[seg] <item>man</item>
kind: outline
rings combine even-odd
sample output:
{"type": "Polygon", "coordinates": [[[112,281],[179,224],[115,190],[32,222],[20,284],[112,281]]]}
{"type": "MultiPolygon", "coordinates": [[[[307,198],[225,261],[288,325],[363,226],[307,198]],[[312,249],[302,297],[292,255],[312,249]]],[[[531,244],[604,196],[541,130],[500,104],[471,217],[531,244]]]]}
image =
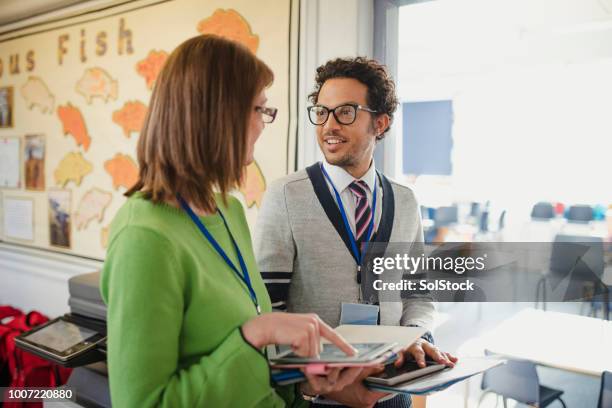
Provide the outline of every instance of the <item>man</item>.
{"type": "MultiPolygon", "coordinates": [[[[385,137],[398,104],[394,84],[384,67],[375,61],[359,57],[352,59],[338,59],[330,61],[317,69],[315,90],[309,97],[314,106],[308,107],[309,119],[316,128],[317,140],[326,160],[272,183],[261,207],[255,235],[255,248],[261,273],[268,288],[273,306],[279,310],[316,313],[331,326],[359,321],[390,325],[419,326],[431,330],[434,308],[430,298],[412,296],[390,302],[382,301],[372,289],[370,272],[363,268],[371,257],[365,248],[368,242],[410,242],[422,246],[423,238],[419,207],[412,190],[390,180],[375,170],[373,154],[377,142],[385,137]]],[[[423,338],[405,349],[423,367],[425,354],[441,363],[452,366],[457,359],[436,349],[429,330],[423,338]]],[[[369,391],[358,381],[341,392],[326,397],[350,405],[371,405],[386,395],[369,391]]],[[[377,403],[379,407],[410,407],[410,399],[399,396],[377,403]]],[[[316,400],[322,406],[327,400],[316,400]]]]}

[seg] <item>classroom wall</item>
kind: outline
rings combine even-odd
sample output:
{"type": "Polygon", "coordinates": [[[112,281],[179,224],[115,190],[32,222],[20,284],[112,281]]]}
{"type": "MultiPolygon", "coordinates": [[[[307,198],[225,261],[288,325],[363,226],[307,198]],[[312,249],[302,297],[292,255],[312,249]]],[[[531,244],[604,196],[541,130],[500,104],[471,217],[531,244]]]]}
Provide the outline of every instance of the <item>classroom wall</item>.
{"type": "MultiPolygon", "coordinates": [[[[51,25],[49,32],[13,40],[22,42],[7,52],[0,36],[0,58],[5,59],[17,49],[34,50],[37,54],[37,66],[31,73],[26,70],[14,75],[0,75],[0,86],[10,85],[16,88],[15,125],[12,129],[0,128],[0,137],[16,136],[25,142],[25,133],[43,133],[47,142],[47,159],[45,165],[45,191],[35,192],[24,188],[0,190],[1,196],[33,198],[36,204],[36,242],[23,242],[2,236],[4,223],[0,222],[0,287],[0,304],[8,303],[26,310],[37,309],[53,316],[67,312],[67,280],[72,276],[101,268],[104,249],[100,243],[101,233],[123,201],[124,186],[114,189],[111,176],[103,169],[106,157],[120,151],[133,156],[138,132],[131,132],[127,138],[120,126],[112,121],[112,113],[122,107],[126,100],[141,100],[144,104],[150,95],[145,79],[135,71],[136,64],[145,58],[151,49],[169,51],[182,40],[197,34],[197,23],[213,14],[217,8],[232,8],[240,13],[260,40],[257,55],[270,64],[276,75],[275,83],[268,93],[270,105],[280,108],[278,119],[266,128],[256,146],[255,157],[266,183],[317,159],[318,149],[312,128],[303,114],[307,105],[306,96],[312,89],[316,67],[331,57],[371,54],[372,0],[304,0],[298,1],[268,0],[264,2],[176,0],[172,2],[110,16],[102,15],[99,20],[88,22],[78,21],[72,26],[58,29],[51,25]],[[47,203],[49,189],[57,187],[53,176],[62,152],[79,151],[86,160],[96,162],[93,172],[85,176],[79,187],[71,180],[66,187],[71,190],[73,210],[85,193],[96,186],[112,193],[112,200],[100,221],[94,219],[84,228],[73,235],[73,246],[69,249],[49,246],[47,203]],[[80,109],[91,131],[92,139],[89,151],[77,145],[74,136],[64,134],[57,112],[45,113],[37,106],[28,109],[17,88],[25,83],[31,74],[44,79],[59,105],[69,102],[80,109]],[[117,99],[92,98],[91,105],[75,89],[76,82],[82,77],[85,69],[92,66],[100,66],[110,72],[113,79],[118,79],[119,90],[117,99]],[[118,30],[122,14],[126,28],[132,30],[132,54],[118,54],[118,30]],[[108,55],[96,56],[95,36],[101,29],[108,34],[108,55]],[[71,36],[62,66],[57,63],[59,37],[63,32],[71,36]],[[85,47],[88,61],[80,62],[80,29],[86,30],[85,47]],[[149,23],[165,18],[164,31],[149,23]],[[342,33],[349,33],[339,41],[329,41],[342,33]],[[70,255],[79,253],[96,259],[92,260],[70,255]],[[36,249],[37,246],[53,250],[36,249]]],[[[252,228],[257,214],[257,203],[246,210],[252,228]]],[[[237,192],[237,196],[247,206],[245,194],[237,192]]]]}
{"type": "Polygon", "coordinates": [[[315,127],[310,124],[306,115],[306,107],[310,105],[307,96],[314,89],[316,68],[331,59],[340,57],[373,56],[374,0],[336,0],[332,1],[320,0],[302,0],[300,3],[299,78],[297,126],[298,131],[297,148],[293,150],[296,162],[296,169],[303,168],[321,159],[322,155],[316,141],[315,127]]]}
{"type": "Polygon", "coordinates": [[[214,33],[235,39],[248,47],[275,71],[275,84],[267,91],[269,105],[281,108],[277,120],[266,128],[256,147],[255,162],[247,170],[243,184],[237,194],[247,209],[249,221],[253,223],[268,181],[287,173],[290,126],[290,89],[295,87],[296,76],[291,77],[290,43],[297,26],[291,26],[291,2],[283,0],[264,0],[256,2],[245,0],[218,1],[176,0],[168,2],[139,1],[20,32],[12,32],[0,39],[0,97],[3,89],[12,89],[12,124],[0,128],[0,156],[4,151],[1,144],[19,143],[19,162],[11,169],[4,168],[4,172],[19,172],[17,184],[0,184],[0,217],[0,240],[99,259],[104,258],[110,222],[125,200],[123,193],[135,182],[138,173],[135,150],[154,82],[166,58],[179,43],[200,33],[214,33]],[[27,234],[28,216],[32,218],[33,233],[27,234]]]}

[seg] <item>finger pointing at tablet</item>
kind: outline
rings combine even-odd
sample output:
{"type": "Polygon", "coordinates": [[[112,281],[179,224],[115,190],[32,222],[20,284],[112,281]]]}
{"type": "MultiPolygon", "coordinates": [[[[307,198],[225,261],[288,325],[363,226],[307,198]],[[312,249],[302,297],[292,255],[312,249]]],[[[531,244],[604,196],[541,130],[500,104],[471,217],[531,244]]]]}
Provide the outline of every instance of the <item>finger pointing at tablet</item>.
{"type": "Polygon", "coordinates": [[[320,324],[320,330],[321,336],[325,338],[335,345],[341,350],[347,354],[347,355],[352,356],[358,353],[356,349],[348,343],[346,341],[343,337],[324,322],[320,320],[317,315],[313,315],[319,319],[320,324]]]}
{"type": "Polygon", "coordinates": [[[255,347],[260,348],[270,344],[289,345],[298,356],[309,357],[319,355],[322,337],[328,340],[348,355],[354,355],[358,352],[337,333],[325,323],[315,314],[267,313],[251,319],[242,326],[241,330],[245,340],[255,347]]]}

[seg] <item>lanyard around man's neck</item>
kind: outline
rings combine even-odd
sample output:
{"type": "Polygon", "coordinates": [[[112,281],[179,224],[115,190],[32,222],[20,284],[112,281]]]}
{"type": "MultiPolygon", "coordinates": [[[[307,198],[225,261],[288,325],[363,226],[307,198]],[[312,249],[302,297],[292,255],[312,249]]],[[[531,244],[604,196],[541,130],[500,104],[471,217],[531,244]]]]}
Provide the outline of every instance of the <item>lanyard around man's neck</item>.
{"type": "Polygon", "coordinates": [[[321,169],[324,175],[329,182],[333,189],[346,231],[350,241],[352,253],[357,262],[358,280],[359,282],[360,278],[361,265],[363,258],[363,256],[366,252],[368,244],[373,233],[375,216],[376,216],[377,192],[377,180],[375,180],[373,194],[372,215],[368,227],[366,235],[363,241],[363,251],[359,251],[355,237],[350,227],[344,206],[343,205],[340,195],[329,175],[321,163],[321,169]]]}

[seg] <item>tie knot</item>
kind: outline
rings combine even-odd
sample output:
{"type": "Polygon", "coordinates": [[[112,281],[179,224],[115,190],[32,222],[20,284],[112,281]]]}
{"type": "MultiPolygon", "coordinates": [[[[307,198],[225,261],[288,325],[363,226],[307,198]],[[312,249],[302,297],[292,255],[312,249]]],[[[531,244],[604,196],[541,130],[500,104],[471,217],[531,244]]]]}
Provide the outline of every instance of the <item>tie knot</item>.
{"type": "Polygon", "coordinates": [[[366,197],[366,191],[369,189],[366,183],[362,180],[355,180],[349,185],[349,189],[359,198],[363,198],[366,197]]]}

